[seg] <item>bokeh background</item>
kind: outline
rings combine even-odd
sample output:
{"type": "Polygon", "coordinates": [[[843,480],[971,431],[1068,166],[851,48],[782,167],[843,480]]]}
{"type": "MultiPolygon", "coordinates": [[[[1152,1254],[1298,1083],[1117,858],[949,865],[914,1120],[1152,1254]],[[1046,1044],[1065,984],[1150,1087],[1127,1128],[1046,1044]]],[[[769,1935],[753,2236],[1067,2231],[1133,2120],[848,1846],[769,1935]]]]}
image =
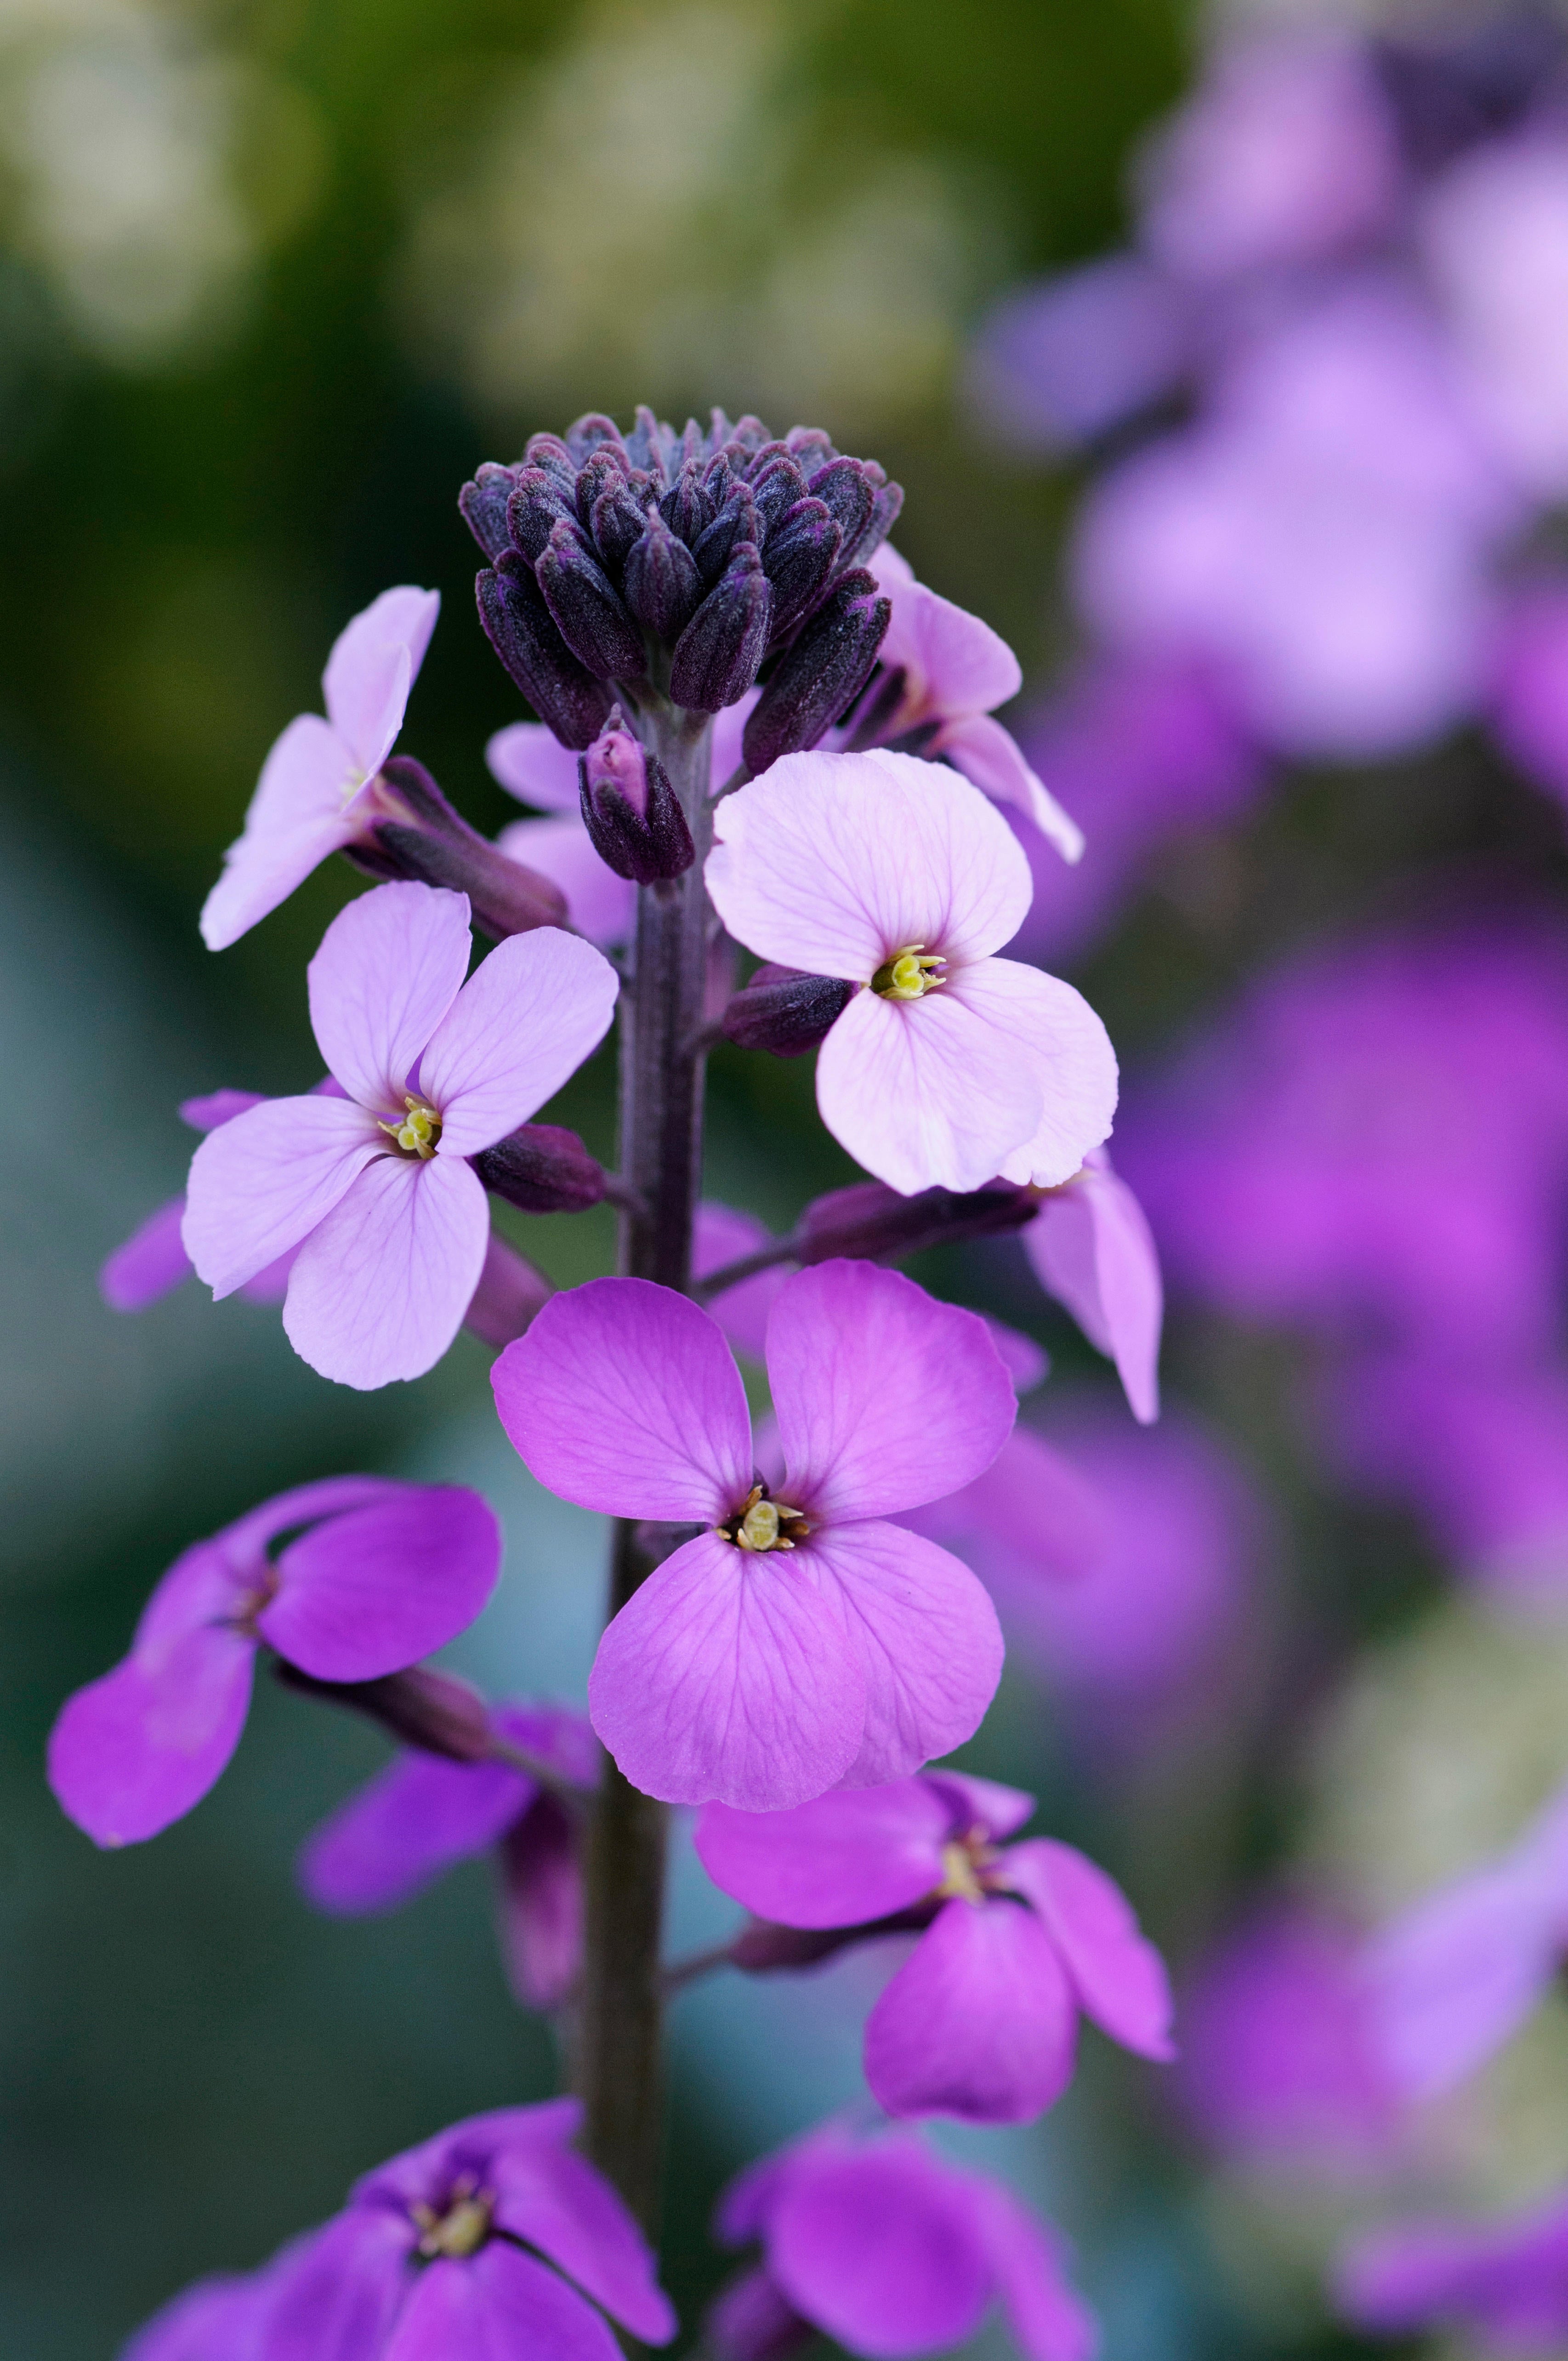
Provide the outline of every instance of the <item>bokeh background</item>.
{"type": "MultiPolygon", "coordinates": [[[[1087,1606],[1038,1576],[1050,1539],[1021,1532],[1008,1681],[971,1762],[1039,1793],[1045,1819],[1120,1874],[1190,1995],[1188,2064],[1164,2078],[1090,2038],[1075,2091],[1039,2131],[956,2142],[1018,2177],[1070,2231],[1114,2361],[1348,2350],[1322,2283],[1337,2235],[1413,2195],[1493,2204],[1550,2186],[1561,2169],[1568,2039],[1552,2004],[1464,2099],[1410,2130],[1335,2014],[1334,1945],[1504,1839],[1568,1771],[1568,1420],[1558,1361],[1568,1047],[1554,592],[1568,381],[1546,376],[1532,475],[1472,381],[1433,389],[1433,304],[1452,360],[1519,243],[1471,236],[1471,311],[1432,258],[1422,191],[1557,96],[1553,17],[1380,21],[1450,74],[1384,71],[1382,129],[1317,87],[1147,157],[1220,32],[1174,1],[635,0],[0,0],[0,995],[5,1038],[0,1571],[0,2351],[31,2361],[106,2361],[140,2316],[202,2269],[254,2263],[382,2155],[466,2111],[551,2087],[547,2037],[508,2004],[477,1865],[385,1922],[313,1918],[291,1882],[298,1839],[385,1752],[374,1735],[262,1684],[238,1763],[198,1813],[151,1847],[98,1856],[43,1786],[43,1740],[63,1694],[117,1657],[149,1585],[181,1547],[283,1484],[360,1466],[481,1482],[510,1528],[502,1598],[453,1659],[496,1690],[577,1692],[594,1645],[600,1535],[534,1489],[497,1431],[474,1338],[418,1385],[354,1396],[294,1359],[270,1311],[184,1290],[134,1320],[99,1301],[100,1260],[183,1176],[180,1097],[225,1084],[288,1092],[314,1078],[302,968],[354,877],[328,868],[229,953],[203,953],[194,918],[276,731],[313,704],[330,637],[390,582],[439,586],[444,609],[402,741],[487,830],[511,816],[482,747],[521,708],[472,619],[474,555],[454,499],[474,465],[587,409],[707,408],[819,423],[906,486],[898,544],[925,581],[987,618],[1020,652],[1026,691],[1007,719],[1102,849],[1071,882],[1048,868],[1029,949],[1091,994],[1124,1058],[1126,1152],[1173,1276],[1165,1423],[1136,1430],[1102,1364],[1003,1245],[935,1260],[921,1275],[1037,1336],[1055,1366],[1025,1414],[1083,1477],[1103,1521],[1087,1606]],[[1301,152],[1330,159],[1291,214],[1274,167],[1301,152]],[[1144,225],[1138,264],[1061,283],[1144,225]],[[1303,2063],[1283,2070],[1283,2022],[1314,2028],[1303,2063]]],[[[724,2268],[704,2238],[713,2191],[735,2164],[854,2092],[863,1962],[806,1982],[718,1983],[679,2006],[668,2277],[691,2318],[724,2268]]],[[[851,1171],[816,1121],[806,1068],[724,1051],[714,1060],[710,1191],[779,1225],[851,1171]]],[[[607,1267],[610,1230],[597,1215],[526,1224],[528,1251],[565,1283],[607,1267]]],[[[1568,315],[1568,201],[1530,214],[1530,316],[1568,315]]],[[[611,1155],[610,1068],[599,1059],[554,1110],[611,1155]]],[[[1310,56],[1360,60],[1357,19],[1306,17],[1310,56]]],[[[682,1938],[725,1922],[683,1867],[682,1938]]]]}

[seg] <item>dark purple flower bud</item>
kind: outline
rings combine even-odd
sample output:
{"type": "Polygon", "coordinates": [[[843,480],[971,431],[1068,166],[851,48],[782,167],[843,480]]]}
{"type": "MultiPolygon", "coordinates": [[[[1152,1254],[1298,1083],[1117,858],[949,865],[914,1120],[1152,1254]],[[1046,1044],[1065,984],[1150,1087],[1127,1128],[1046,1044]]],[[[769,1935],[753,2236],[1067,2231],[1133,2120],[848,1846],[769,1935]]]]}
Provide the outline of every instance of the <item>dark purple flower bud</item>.
{"type": "Polygon", "coordinates": [[[595,849],[614,873],[642,886],[684,874],[695,859],[695,845],[685,816],[663,766],[620,722],[616,712],[609,727],[579,760],[579,781],[581,814],[595,849]]]}
{"type": "Polygon", "coordinates": [[[801,1969],[811,1966],[865,1938],[865,1927],[794,1928],[754,1918],[735,1939],[729,1951],[731,1963],[744,1972],[756,1974],[801,1969]]]}
{"type": "Polygon", "coordinates": [[[475,587],[481,622],[502,664],[529,703],[564,745],[577,750],[587,747],[604,727],[613,702],[609,691],[581,664],[565,645],[525,559],[512,549],[499,555],[494,569],[480,572],[475,587]]]}
{"type": "Polygon", "coordinates": [[[517,480],[516,471],[498,463],[488,462],[480,465],[474,478],[464,485],[458,498],[459,510],[483,553],[492,561],[510,545],[508,522],[508,505],[517,480]]]}
{"type": "Polygon", "coordinates": [[[613,420],[601,413],[587,413],[568,427],[565,440],[566,449],[576,468],[580,468],[603,444],[620,446],[620,436],[613,420]]]}
{"type": "Polygon", "coordinates": [[[855,702],[870,675],[891,618],[891,604],[868,573],[857,570],[843,577],[780,659],[746,724],[742,741],[743,760],[755,776],[784,754],[814,746],[826,729],[855,702]]]}
{"type": "Polygon", "coordinates": [[[1024,1227],[1039,1211],[1039,1194],[1025,1184],[995,1181],[976,1191],[958,1193],[937,1187],[905,1198],[880,1182],[869,1181],[831,1192],[809,1204],[791,1240],[795,1258],[806,1265],[838,1257],[877,1259],[914,1253],[938,1244],[1002,1233],[1024,1227]]]}
{"type": "Polygon", "coordinates": [[[856,548],[872,518],[878,487],[871,481],[865,463],[848,457],[838,457],[811,476],[807,489],[812,496],[821,500],[842,531],[845,548],[856,548]]]}
{"type": "Polygon", "coordinates": [[[784,439],[785,446],[807,477],[832,460],[835,456],[834,447],[829,437],[822,430],[797,427],[791,430],[784,439]]]}
{"type": "Polygon", "coordinates": [[[594,507],[605,491],[614,487],[625,489],[629,483],[630,465],[622,447],[618,444],[600,446],[579,471],[576,487],[576,514],[586,531],[590,529],[594,507]]]}
{"type": "Polygon", "coordinates": [[[558,522],[575,518],[575,502],[570,492],[564,490],[557,478],[542,467],[527,467],[519,473],[507,507],[507,525],[511,543],[533,565],[543,554],[558,522]]]}
{"type": "Polygon", "coordinates": [[[345,848],[351,862],[372,875],[412,880],[465,893],[470,900],[475,922],[491,939],[565,922],[566,901],[554,883],[507,855],[472,829],[451,806],[429,773],[412,758],[396,755],[384,763],[381,776],[392,792],[385,800],[395,807],[389,815],[371,819],[368,840],[345,848]]]}
{"type": "Polygon", "coordinates": [[[784,514],[806,496],[804,476],[793,459],[781,452],[751,476],[749,487],[757,511],[764,548],[769,534],[784,514]]]}
{"type": "Polygon", "coordinates": [[[510,1989],[523,2007],[551,2012],[567,1999],[581,1970],[583,1920],[581,1879],[577,1857],[577,1834],[571,1815],[558,1797],[543,1790],[501,1838],[501,1887],[498,1922],[510,1989]]]}
{"type": "Polygon", "coordinates": [[[658,513],[653,514],[626,558],[622,588],[624,600],[637,622],[661,641],[674,644],[703,599],[704,585],[692,553],[658,513]]]}
{"type": "Polygon", "coordinates": [[[518,473],[525,467],[539,467],[557,480],[569,501],[574,497],[577,466],[562,437],[549,433],[539,433],[530,437],[518,473]]]}
{"type": "Polygon", "coordinates": [[[280,1683],[303,1694],[337,1703],[367,1715],[401,1742],[457,1762],[476,1763],[490,1757],[492,1739],[488,1715],[483,1699],[464,1682],[422,1665],[361,1683],[316,1679],[280,1659],[275,1668],[280,1683]]]}
{"type": "Polygon", "coordinates": [[[745,413],[731,430],[728,438],[739,444],[748,455],[753,456],[773,439],[764,424],[751,413],[745,413]]]}
{"type": "Polygon", "coordinates": [[[775,644],[781,643],[809,609],[827,581],[841,549],[842,533],[822,502],[813,498],[800,500],[778,522],[768,542],[764,562],[774,593],[772,635],[775,644]]]}
{"type": "Polygon", "coordinates": [[[722,510],[698,539],[693,552],[705,582],[715,583],[722,574],[736,546],[743,541],[756,545],[760,528],[748,489],[739,485],[732,492],[722,510]]]}
{"type": "Polygon", "coordinates": [[[469,1159],[486,1189],[528,1213],[583,1211],[603,1201],[606,1174],[575,1132],[549,1124],[527,1124],[469,1159]]]}
{"type": "Polygon", "coordinates": [[[668,478],[667,456],[674,440],[669,429],[663,426],[652,411],[644,403],[636,407],[634,427],[624,438],[625,450],[633,470],[646,470],[662,488],[668,478]]]}
{"type": "Polygon", "coordinates": [[[602,680],[640,677],[647,671],[643,642],[609,578],[577,526],[564,519],[556,524],[535,569],[539,588],[568,648],[594,675],[602,680]]]}
{"type": "Polygon", "coordinates": [[[856,987],[850,982],[769,964],[758,969],[746,985],[730,999],[720,1021],[724,1036],[738,1046],[784,1057],[801,1056],[819,1044],[851,998],[856,987]]]}
{"type": "Polygon", "coordinates": [[[773,590],[753,542],[738,543],[724,574],[682,633],[671,661],[670,691],[674,702],[686,708],[714,713],[736,701],[752,685],[765,652],[772,620],[773,590]]]}
{"type": "Polygon", "coordinates": [[[870,521],[853,549],[845,551],[842,562],[847,566],[862,566],[888,536],[902,510],[904,500],[903,487],[895,483],[885,483],[877,490],[870,521]]]}
{"type": "Polygon", "coordinates": [[[716,501],[704,488],[701,463],[693,460],[683,467],[675,482],[660,501],[660,513],[673,533],[693,549],[716,514],[716,501]]]}
{"type": "Polygon", "coordinates": [[[723,508],[733,490],[738,479],[731,466],[729,452],[722,448],[708,461],[702,478],[703,488],[708,498],[713,514],[723,508]]]}
{"type": "Polygon", "coordinates": [[[819,2334],[815,2324],[797,2313],[768,2271],[760,2266],[740,2275],[716,2296],[704,2323],[703,2347],[718,2361],[787,2361],[805,2346],[817,2341],[819,2334]]]}
{"type": "Polygon", "coordinates": [[[594,503],[591,517],[592,537],[612,579],[620,580],[626,559],[642,534],[647,522],[646,511],[627,482],[620,482],[608,487],[594,503]]]}

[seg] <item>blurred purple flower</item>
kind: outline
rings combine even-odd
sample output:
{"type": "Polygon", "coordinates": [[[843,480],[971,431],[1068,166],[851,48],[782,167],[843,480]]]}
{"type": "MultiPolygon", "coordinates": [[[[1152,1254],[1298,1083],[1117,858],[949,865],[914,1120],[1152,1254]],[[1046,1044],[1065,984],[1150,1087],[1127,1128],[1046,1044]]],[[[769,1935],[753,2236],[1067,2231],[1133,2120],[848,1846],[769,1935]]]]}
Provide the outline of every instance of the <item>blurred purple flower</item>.
{"type": "Polygon", "coordinates": [[[1505,752],[1527,776],[1562,802],[1568,803],[1568,581],[1554,577],[1538,581],[1520,592],[1507,612],[1500,641],[1491,715],[1491,726],[1505,752]]]}
{"type": "Polygon", "coordinates": [[[118,2361],[269,2361],[274,2351],[268,2334],[279,2298],[305,2242],[295,2239],[258,2269],[249,2272],[214,2274],[185,2290],[142,2326],[121,2353],[118,2361]]]}
{"type": "Polygon", "coordinates": [[[1559,2191],[1525,2213],[1492,2224],[1447,2220],[1415,2223],[1371,2233],[1342,2256],[1337,2274],[1339,2306],[1354,2325],[1369,2333],[1404,2337],[1432,2330],[1460,2331],[1484,2353],[1500,2356],[1550,2355],[1560,2351],[1568,2334],[1568,2191],[1559,2191]]]}
{"type": "Polygon", "coordinates": [[[1003,302],[988,318],[970,357],[970,397],[983,420],[1015,443],[1058,450],[1104,432],[1173,392],[1196,360],[1201,334],[1190,292],[1139,255],[1123,253],[1051,278],[1003,302]]]}

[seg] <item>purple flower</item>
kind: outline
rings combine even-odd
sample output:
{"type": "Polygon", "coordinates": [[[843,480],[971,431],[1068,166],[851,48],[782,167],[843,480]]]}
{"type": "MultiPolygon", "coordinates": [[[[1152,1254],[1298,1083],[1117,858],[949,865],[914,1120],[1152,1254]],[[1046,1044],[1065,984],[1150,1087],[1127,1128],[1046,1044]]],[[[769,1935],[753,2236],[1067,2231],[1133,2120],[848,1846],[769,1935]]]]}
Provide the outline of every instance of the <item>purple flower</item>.
{"type": "Polygon", "coordinates": [[[268,2333],[280,2295],[305,2242],[295,2240],[256,2271],[211,2275],[184,2290],[148,2321],[124,2349],[119,2361],[268,2361],[271,2351],[268,2333]]]}
{"type": "Polygon", "coordinates": [[[318,1680],[358,1683],[404,1669],[466,1629],[487,1602],[500,1569],[500,1532],[480,1496],[462,1488],[422,1486],[370,1477],[341,1477],[286,1491],[183,1553],[152,1593],[125,1662],[68,1699],[49,1737],[49,1779],[64,1811],[101,1846],[147,1839],[188,1812],[214,1784],[235,1752],[248,1710],[255,1651],[260,1642],[318,1680]]]}
{"type": "Polygon", "coordinates": [[[1563,802],[1568,802],[1568,584],[1555,578],[1537,583],[1519,596],[1506,615],[1498,653],[1492,716],[1492,727],[1506,752],[1528,777],[1563,802]]]}
{"type": "Polygon", "coordinates": [[[894,1784],[827,1794],[788,1813],[750,1813],[709,1803],[697,1823],[696,1850],[714,1882],[761,1917],[789,1927],[860,1927],[910,1912],[929,1922],[874,2006],[866,2028],[865,2073],[872,2093],[892,2115],[945,2114],[979,2122],[1028,2122],[1057,2101],[1072,2076],[1080,2010],[1124,2045],[1155,2059],[1169,2060],[1170,1995],[1164,1968],[1117,1885],[1081,1852],[1050,1839],[1001,1846],[1034,1812],[1032,1796],[954,1772],[931,1772],[894,1784]]]}
{"type": "Polygon", "coordinates": [[[200,922],[209,950],[225,949],[283,901],[324,858],[356,840],[379,815],[378,777],[400,730],[412,681],[420,669],[439,610],[439,593],[405,586],[385,592],[347,625],[334,644],[322,682],[328,718],[302,714],[291,723],[270,750],[246,818],[244,832],[225,855],[224,873],[207,898],[200,922]]]}
{"type": "MultiPolygon", "coordinates": [[[[581,1895],[574,1827],[566,1805],[525,1771],[505,1761],[461,1763],[408,1750],[331,1815],[307,1839],[299,1860],[300,1883],[311,1902],[334,1916],[356,1916],[399,1908],[458,1861],[496,1848],[500,1876],[499,1921],[503,1951],[514,1993],[525,2006],[547,2010],[558,2006],[576,1979],[581,1949],[581,1895]]],[[[546,1704],[493,1708],[489,1719],[496,1737],[586,1791],[597,1781],[599,1757],[587,1723],[579,1714],[546,1704]]]]}
{"type": "Polygon", "coordinates": [[[1377,2231],[1357,2242],[1343,2256],[1337,2275],[1340,2307],[1357,2326],[1375,2334],[1407,2336],[1430,2328],[1469,2332],[1485,2353],[1505,2356],[1556,2353],[1568,2334],[1568,2191],[1558,2191],[1524,2213],[1492,2224],[1438,2220],[1377,2231]]]}
{"type": "Polygon", "coordinates": [[[944,1550],[887,1521],[894,1512],[965,1483],[997,1455],[1016,1414],[1012,1383],[978,1316],[933,1300],[904,1276],[869,1264],[828,1260],[791,1279],[776,1298],[767,1329],[768,1372],[786,1472],[776,1490],[756,1478],[744,1387],[718,1324],[689,1300],[636,1279],[603,1279],[555,1297],[491,1373],[502,1424],[532,1474],[561,1497],[611,1515],[707,1528],[667,1556],[606,1630],[589,1681],[593,1728],[633,1784],[672,1802],[724,1801],[751,1811],[790,1807],[844,1780],[864,1785],[901,1777],[973,1734],[996,1687],[1003,1653],[994,1611],[976,1578],[944,1550]]]}
{"type": "Polygon", "coordinates": [[[999,2302],[1027,2361],[1089,2361],[1096,2345],[1096,2325],[1066,2279],[1059,2243],[1011,2191],[986,2176],[938,2158],[914,2132],[900,2130],[859,2138],[836,2123],[749,2169],[729,2186],[716,2216],[718,2235],[728,2246],[762,2242],[763,2261],[719,2298],[707,2326],[716,2361],[765,2361],[820,2331],[869,2361],[892,2361],[939,2352],[968,2341],[999,2302]]]}
{"type": "Polygon", "coordinates": [[[1069,984],[993,954],[1016,930],[1029,905],[1028,862],[1006,823],[983,796],[943,766],[878,750],[866,754],[803,753],[787,757],[716,808],[716,847],[706,866],[708,890],[729,932],[766,961],[861,984],[823,1040],[817,1069],[817,1104],[827,1126],[869,1171],[905,1195],[936,1184],[968,1191],[996,1176],[1051,1187],[1071,1177],[1109,1132],[1116,1093],[1115,1059],[1099,1017],[1069,984]]]}
{"type": "Polygon", "coordinates": [[[1104,1149],[1091,1149],[1081,1171],[1046,1198],[1036,1219],[1020,1235],[1039,1284],[1064,1304],[1092,1344],[1114,1362],[1134,1414],[1144,1424],[1158,1417],[1157,1364],[1163,1310],[1163,1294],[1157,1246],[1134,1191],[1113,1172],[1104,1149]]]}
{"type": "Polygon", "coordinates": [[[1097,435],[1173,392],[1197,359],[1203,322],[1196,317],[1192,293],[1138,254],[1119,254],[1051,278],[1003,301],[984,323],[967,372],[973,403],[990,428],[1000,427],[1010,442],[1057,451],[1097,435]]]}
{"type": "Polygon", "coordinates": [[[449,1346],[482,1277],[490,1229],[485,1190],[467,1159],[521,1125],[575,1071],[609,1028],[618,986],[613,969],[592,947],[553,928],[507,939],[464,983],[470,946],[467,897],[414,884],[389,884],[352,903],[333,921],[309,970],[311,1019],[323,1059],[345,1094],[269,1100],[212,1133],[192,1159],[182,1237],[198,1273],[221,1299],[295,1248],[282,1318],[299,1354],[325,1377],[365,1389],[424,1373],[449,1346]]]}

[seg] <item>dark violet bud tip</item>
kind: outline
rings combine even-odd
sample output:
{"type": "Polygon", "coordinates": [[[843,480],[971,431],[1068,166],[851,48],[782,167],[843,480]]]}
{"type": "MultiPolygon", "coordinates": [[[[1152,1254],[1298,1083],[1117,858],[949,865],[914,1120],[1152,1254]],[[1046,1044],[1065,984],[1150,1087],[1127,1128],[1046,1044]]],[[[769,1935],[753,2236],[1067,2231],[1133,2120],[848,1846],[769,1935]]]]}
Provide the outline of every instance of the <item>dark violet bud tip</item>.
{"type": "Polygon", "coordinates": [[[731,998],[719,1023],[725,1037],[741,1048],[764,1050],[780,1057],[801,1056],[819,1044],[853,995],[855,985],[844,980],[769,965],[758,969],[745,987],[731,998]]]}
{"type": "Polygon", "coordinates": [[[488,461],[480,466],[474,479],[464,485],[458,499],[459,510],[482,551],[492,562],[510,545],[508,511],[516,481],[514,469],[488,461]]]}
{"type": "Polygon", "coordinates": [[[755,777],[783,755],[814,746],[827,729],[853,705],[869,678],[891,618],[891,600],[878,592],[872,576],[859,570],[844,575],[779,660],[746,724],[741,749],[748,768],[755,777]]]}
{"type": "Polygon", "coordinates": [[[687,820],[661,762],[621,724],[618,710],[602,734],[579,760],[581,816],[596,851],[615,873],[641,886],[682,875],[695,861],[695,846],[687,820]]]}
{"type": "Polygon", "coordinates": [[[574,1132],[548,1124],[527,1124],[469,1159],[486,1189],[529,1213],[582,1211],[603,1201],[607,1176],[574,1132]]]}
{"type": "Polygon", "coordinates": [[[379,1724],[401,1743],[458,1762],[474,1763],[488,1759],[493,1748],[489,1719],[484,1701],[467,1684],[422,1665],[363,1683],[320,1680],[280,1659],[276,1667],[278,1678],[289,1688],[357,1710],[379,1724]]]}
{"type": "Polygon", "coordinates": [[[1031,1221],[1039,1210],[1039,1196],[1030,1186],[998,1180],[972,1192],[955,1192],[938,1187],[906,1197],[876,1181],[856,1183],[811,1202],[791,1242],[795,1257],[806,1265],[842,1257],[877,1259],[910,1254],[935,1245],[1015,1230],[1031,1221]]]}
{"type": "Polygon", "coordinates": [[[383,764],[385,814],[372,822],[368,840],[349,848],[349,858],[374,875],[415,881],[467,894],[477,926],[493,939],[565,922],[565,900],[553,882],[506,855],[470,827],[452,807],[425,768],[411,757],[396,756],[383,764]]]}
{"type": "Polygon", "coordinates": [[[480,572],[475,588],[481,621],[501,663],[523,696],[563,744],[576,751],[587,746],[606,724],[612,702],[610,693],[567,648],[525,559],[510,547],[498,557],[494,569],[480,572]]]}
{"type": "Polygon", "coordinates": [[[538,586],[566,645],[592,675],[602,680],[640,678],[646,672],[646,656],[641,638],[580,527],[564,517],[554,524],[535,568],[538,586]]]}
{"type": "Polygon", "coordinates": [[[683,632],[672,658],[670,686],[673,701],[688,709],[714,713],[737,701],[753,684],[767,645],[772,621],[773,592],[753,542],[737,543],[723,574],[683,632]]]}
{"type": "Polygon", "coordinates": [[[702,601],[704,583],[691,551],[660,515],[652,515],[624,561],[623,597],[635,620],[661,641],[676,641],[702,601]]]}

